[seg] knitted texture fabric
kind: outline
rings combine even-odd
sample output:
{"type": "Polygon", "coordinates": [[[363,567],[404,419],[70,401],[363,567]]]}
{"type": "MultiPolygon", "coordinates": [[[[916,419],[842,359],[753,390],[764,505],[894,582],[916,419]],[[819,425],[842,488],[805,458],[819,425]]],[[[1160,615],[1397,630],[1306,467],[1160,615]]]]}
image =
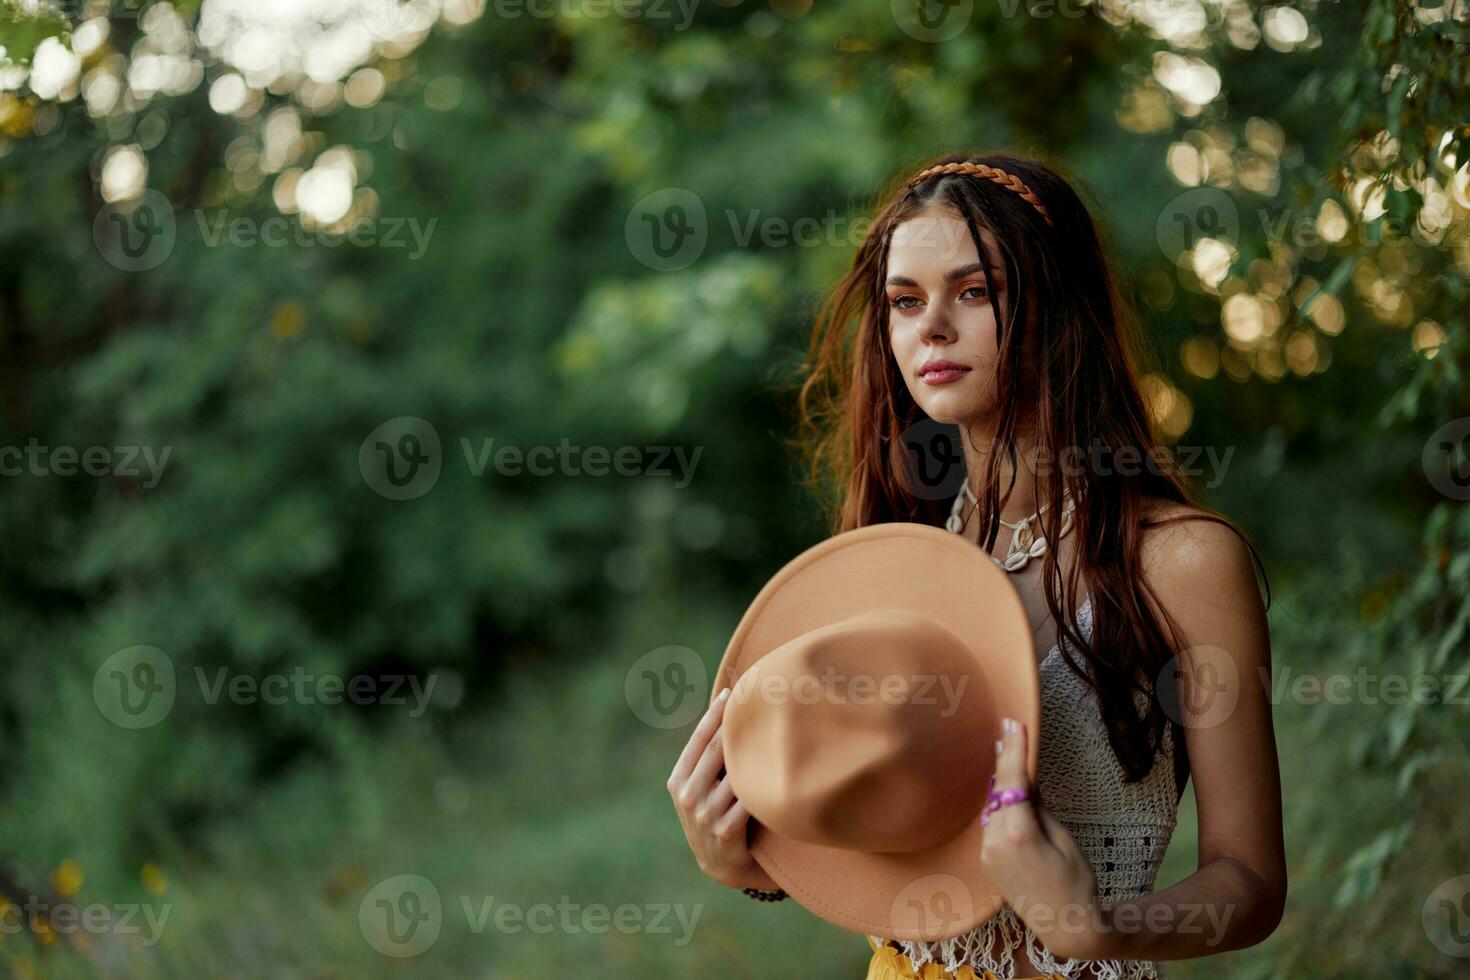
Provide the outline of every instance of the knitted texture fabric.
{"type": "MultiPolygon", "coordinates": [[[[1042,804],[1075,837],[1094,872],[1103,906],[1150,892],[1176,822],[1177,797],[1174,779],[1172,726],[1166,726],[1161,752],[1149,774],[1143,780],[1128,784],[1109,744],[1096,699],[1083,680],[1065,663],[1059,640],[1040,665],[1042,734],[1037,778],[1042,804]]],[[[1008,903],[991,918],[966,934],[939,942],[901,941],[897,944],[917,968],[934,961],[953,973],[966,965],[977,973],[988,970],[1003,978],[1016,976],[1015,951],[1024,949],[1040,972],[1060,975],[1071,980],[1158,980],[1165,975],[1161,964],[1149,961],[1054,959],[1008,903]]],[[[1090,598],[1078,611],[1078,627],[1084,637],[1091,637],[1092,622],[1090,598]]]]}

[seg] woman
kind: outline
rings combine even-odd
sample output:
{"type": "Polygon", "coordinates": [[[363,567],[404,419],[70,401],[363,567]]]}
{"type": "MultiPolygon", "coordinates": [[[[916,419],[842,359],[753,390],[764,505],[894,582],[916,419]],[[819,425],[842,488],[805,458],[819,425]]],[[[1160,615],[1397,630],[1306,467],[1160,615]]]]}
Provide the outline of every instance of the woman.
{"type": "MultiPolygon", "coordinates": [[[[1153,439],[1133,352],[1135,321],[1118,294],[1093,220],[1079,196],[1056,171],[1032,159],[991,154],[945,158],[908,179],[890,195],[818,323],[800,404],[815,476],[836,483],[839,531],[892,520],[942,525],[976,543],[1009,572],[1035,629],[1042,694],[1042,732],[1009,723],[997,750],[996,790],[1029,790],[1029,799],[993,812],[979,860],[1007,899],[999,914],[964,936],[936,943],[869,941],[875,950],[868,975],[947,976],[1150,978],[1162,975],[1159,961],[1203,956],[1259,943],[1280,921],[1286,889],[1278,767],[1266,686],[1251,679],[1270,675],[1269,639],[1253,549],[1233,523],[1197,504],[1193,489],[1153,439]],[[959,426],[965,474],[951,502],[932,490],[907,455],[914,433],[939,422],[959,426]],[[1154,879],[1174,825],[1178,799],[1192,773],[1198,809],[1198,870],[1182,881],[1154,892],[1154,879]],[[1040,736],[1040,761],[1034,786],[1023,769],[1027,740],[1040,736]]],[[[690,845],[707,875],[733,888],[777,889],[745,848],[749,816],[722,777],[721,700],[695,729],[668,783],[690,845]]]]}

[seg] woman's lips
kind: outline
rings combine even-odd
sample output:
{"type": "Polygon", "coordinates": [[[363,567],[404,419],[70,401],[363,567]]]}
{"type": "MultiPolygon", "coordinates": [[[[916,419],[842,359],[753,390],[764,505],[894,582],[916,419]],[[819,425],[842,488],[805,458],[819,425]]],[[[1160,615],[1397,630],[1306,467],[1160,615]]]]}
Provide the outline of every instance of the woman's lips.
{"type": "Polygon", "coordinates": [[[968,367],[952,366],[944,366],[925,370],[921,373],[920,377],[923,382],[930,385],[940,385],[949,383],[959,379],[970,371],[968,367]]]}

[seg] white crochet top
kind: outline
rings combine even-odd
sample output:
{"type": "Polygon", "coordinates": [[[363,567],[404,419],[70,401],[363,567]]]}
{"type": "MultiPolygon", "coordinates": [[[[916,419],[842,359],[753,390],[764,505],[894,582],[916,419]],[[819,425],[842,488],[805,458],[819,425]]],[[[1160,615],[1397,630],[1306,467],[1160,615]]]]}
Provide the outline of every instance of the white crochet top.
{"type": "MultiPolygon", "coordinates": [[[[1166,726],[1161,752],[1149,774],[1140,781],[1128,784],[1108,742],[1095,696],[1063,659],[1060,639],[1040,664],[1042,736],[1037,777],[1044,805],[1077,840],[1096,875],[1100,898],[1105,906],[1150,891],[1175,825],[1177,807],[1172,726],[1166,726]]],[[[936,942],[895,941],[917,968],[935,960],[952,972],[967,964],[978,974],[987,969],[1003,979],[1016,976],[1015,952],[1024,946],[1033,964],[1044,973],[1085,980],[1154,980],[1165,975],[1161,963],[1145,961],[1055,959],[1007,903],[997,914],[967,934],[936,942]]],[[[1078,611],[1078,627],[1084,637],[1091,637],[1092,621],[1090,597],[1078,611]]]]}

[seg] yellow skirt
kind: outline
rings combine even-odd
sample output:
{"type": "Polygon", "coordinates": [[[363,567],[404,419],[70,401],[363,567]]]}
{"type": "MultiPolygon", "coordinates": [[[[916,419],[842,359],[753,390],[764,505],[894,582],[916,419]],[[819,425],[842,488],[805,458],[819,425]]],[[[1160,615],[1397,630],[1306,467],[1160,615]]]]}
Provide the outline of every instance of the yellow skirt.
{"type": "MultiPolygon", "coordinates": [[[[916,969],[910,959],[898,949],[891,945],[875,943],[870,936],[868,941],[874,951],[865,980],[1003,980],[987,969],[978,974],[968,965],[961,966],[958,971],[947,971],[940,963],[929,961],[920,969],[916,969]]],[[[1053,973],[1052,978],[1016,978],[1016,980],[1066,980],[1053,973]]]]}

